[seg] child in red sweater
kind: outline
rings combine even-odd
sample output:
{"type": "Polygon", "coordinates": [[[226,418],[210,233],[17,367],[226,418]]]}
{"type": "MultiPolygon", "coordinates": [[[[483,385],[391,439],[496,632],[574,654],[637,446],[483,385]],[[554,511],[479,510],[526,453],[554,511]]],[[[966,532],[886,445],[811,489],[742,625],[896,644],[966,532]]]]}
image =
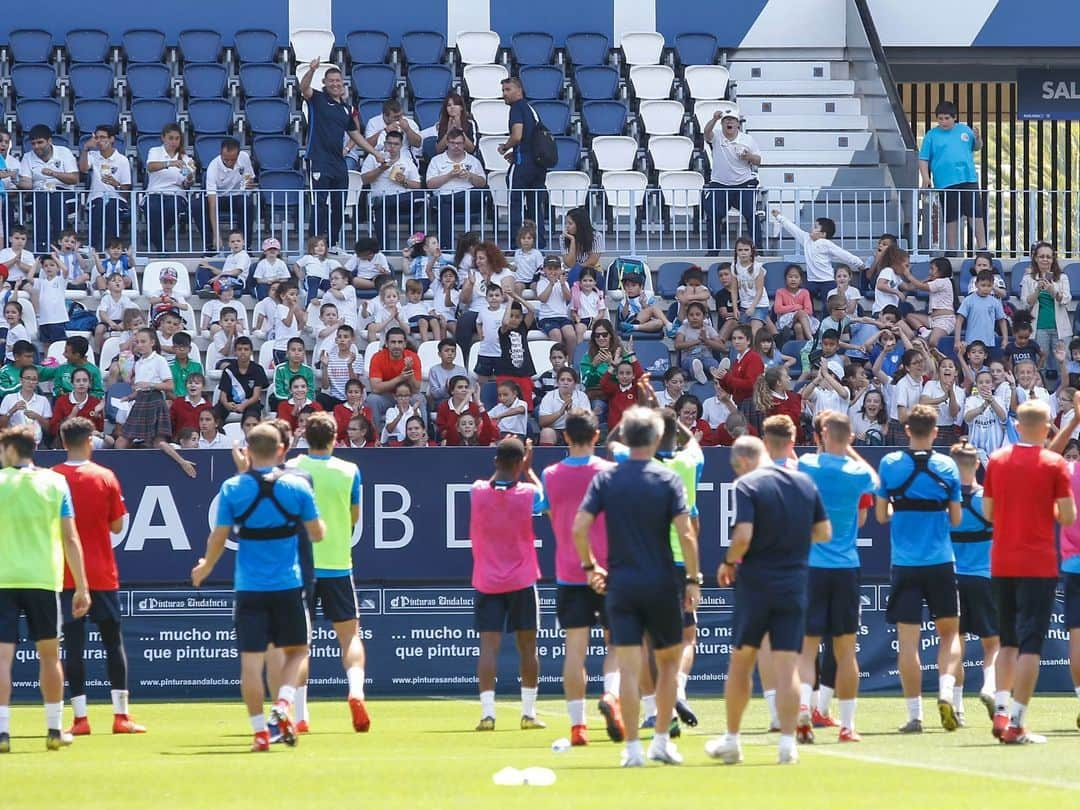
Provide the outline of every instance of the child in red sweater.
{"type": "Polygon", "coordinates": [[[186,379],[186,396],[172,400],[170,407],[170,415],[174,438],[178,437],[181,430],[185,428],[191,428],[198,431],[199,425],[199,416],[201,412],[212,408],[211,404],[203,397],[203,392],[205,381],[203,374],[194,371],[186,379]]]}
{"type": "Polygon", "coordinates": [[[800,394],[791,390],[790,376],[786,367],[778,366],[766,370],[759,378],[754,388],[753,401],[755,421],[759,426],[767,417],[779,414],[787,414],[796,426],[796,444],[803,444],[805,439],[802,422],[802,400],[800,394]]]}
{"type": "Polygon", "coordinates": [[[610,367],[600,380],[600,387],[608,404],[607,422],[609,431],[614,430],[626,410],[638,403],[638,389],[636,381],[645,374],[636,357],[632,360],[624,359],[614,367],[614,377],[610,367]]]}
{"type": "Polygon", "coordinates": [[[752,332],[749,326],[739,325],[732,331],[731,342],[736,354],[736,358],[729,368],[725,368],[727,361],[722,361],[719,367],[713,371],[714,377],[719,380],[722,387],[730,393],[737,404],[751,397],[755,389],[755,384],[764,371],[764,362],[759,354],[751,348],[752,332]]]}

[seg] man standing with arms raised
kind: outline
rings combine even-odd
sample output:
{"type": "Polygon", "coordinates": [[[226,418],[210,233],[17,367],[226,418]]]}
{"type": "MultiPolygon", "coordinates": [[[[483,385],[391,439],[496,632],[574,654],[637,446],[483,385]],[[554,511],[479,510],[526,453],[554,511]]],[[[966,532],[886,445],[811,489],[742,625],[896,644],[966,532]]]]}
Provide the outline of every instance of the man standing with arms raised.
{"type": "MultiPolygon", "coordinates": [[[[657,412],[637,406],[626,411],[620,423],[622,439],[629,449],[630,459],[614,468],[602,472],[593,479],[574,520],[573,534],[582,569],[590,573],[590,585],[599,592],[606,592],[606,607],[620,672],[620,696],[627,741],[621,760],[623,767],[638,767],[646,764],[638,731],[641,644],[647,632],[653,643],[657,668],[657,717],[670,718],[674,709],[679,665],[683,648],[683,610],[694,611],[699,600],[701,580],[696,539],[690,519],[683,485],[677,474],[653,459],[663,434],[663,421],[657,412]],[[599,568],[591,550],[589,535],[592,524],[601,512],[606,518],[608,546],[608,569],[599,568]],[[670,527],[674,522],[685,561],[684,572],[675,565],[670,542],[670,527]],[[685,578],[685,598],[681,598],[680,574],[685,578]]],[[[648,752],[648,758],[672,765],[683,761],[666,732],[656,732],[648,752]]]]}
{"type": "Polygon", "coordinates": [[[991,573],[997,596],[1001,646],[996,665],[996,708],[992,734],[1006,744],[1046,743],[1046,738],[1026,730],[1026,713],[1037,682],[1041,653],[1053,609],[1058,572],[1054,522],[1067,527],[1075,521],[1076,512],[1066,461],[1060,456],[1044,448],[1050,425],[1050,410],[1042,401],[1028,400],[1017,408],[1019,443],[995,452],[988,463],[984,482],[983,513],[994,524],[991,548],[991,573]]]}
{"type": "Polygon", "coordinates": [[[741,720],[750,696],[752,671],[764,637],[769,636],[780,728],[778,763],[796,764],[795,732],[799,699],[798,659],[805,633],[807,590],[807,564],[811,544],[831,540],[831,527],[816,486],[806,474],[770,462],[765,445],[756,437],[740,437],[732,446],[731,463],[737,477],[735,488],[735,522],[729,547],[716,575],[721,587],[735,586],[735,611],[733,619],[733,652],[730,659],[725,695],[727,733],[706,743],[705,753],[730,765],[743,761],[740,737],[741,720]]]}

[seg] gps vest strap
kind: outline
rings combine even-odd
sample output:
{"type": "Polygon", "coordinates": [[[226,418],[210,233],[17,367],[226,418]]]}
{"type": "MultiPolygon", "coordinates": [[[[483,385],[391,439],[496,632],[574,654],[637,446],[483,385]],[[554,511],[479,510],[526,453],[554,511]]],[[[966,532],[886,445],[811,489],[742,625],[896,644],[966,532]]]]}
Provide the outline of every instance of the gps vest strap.
{"type": "Polygon", "coordinates": [[[982,527],[981,529],[966,531],[951,531],[951,538],[952,542],[987,542],[992,540],[992,523],[985,518],[973,505],[973,496],[976,492],[972,491],[962,496],[962,508],[968,512],[982,527]]]}
{"type": "Polygon", "coordinates": [[[266,540],[283,539],[299,535],[303,524],[298,515],[288,512],[276,497],[274,490],[275,484],[286,471],[276,469],[268,473],[250,471],[246,474],[256,479],[258,487],[257,495],[243,513],[236,518],[237,536],[242,539],[253,540],[266,540]],[[267,527],[249,527],[245,524],[263,500],[269,500],[286,521],[282,525],[267,527]]]}
{"type": "Polygon", "coordinates": [[[896,488],[887,490],[894,512],[937,512],[947,509],[949,502],[949,484],[928,465],[933,451],[923,450],[917,451],[903,450],[911,458],[914,466],[913,470],[906,480],[896,488]],[[907,492],[919,474],[927,474],[942,490],[942,498],[908,497],[907,492]]]}

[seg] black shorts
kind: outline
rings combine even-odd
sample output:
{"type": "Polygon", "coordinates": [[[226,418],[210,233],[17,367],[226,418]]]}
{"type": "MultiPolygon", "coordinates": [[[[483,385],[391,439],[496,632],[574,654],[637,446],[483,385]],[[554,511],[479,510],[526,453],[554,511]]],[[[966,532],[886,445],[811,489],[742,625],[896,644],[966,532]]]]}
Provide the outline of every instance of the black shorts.
{"type": "Polygon", "coordinates": [[[944,221],[949,223],[958,221],[961,216],[972,218],[984,218],[985,212],[985,203],[983,193],[979,191],[977,183],[962,183],[942,189],[944,221]]]}
{"type": "Polygon", "coordinates": [[[19,639],[19,617],[25,615],[28,628],[28,638],[32,643],[60,638],[60,601],[58,592],[43,589],[21,588],[1,588],[0,593],[0,643],[15,644],[19,639]]]}
{"type": "Polygon", "coordinates": [[[311,623],[315,624],[315,605],[321,605],[323,618],[333,623],[354,621],[360,618],[360,609],[356,603],[356,588],[353,584],[352,571],[341,577],[316,577],[315,581],[304,588],[304,596],[307,602],[308,615],[311,619],[311,623]]]}
{"type": "MultiPolygon", "coordinates": [[[[683,610],[682,615],[682,625],[684,629],[687,628],[696,627],[697,623],[696,615],[696,611],[689,611],[683,610]]],[[[685,606],[685,593],[686,585],[684,568],[680,565],[679,569],[680,573],[680,604],[685,606]]]]}
{"type": "MultiPolygon", "coordinates": [[[[119,624],[121,620],[121,607],[118,592],[114,590],[104,591],[90,590],[91,606],[86,616],[84,617],[99,625],[105,622],[113,622],[119,624]]],[[[72,614],[72,605],[74,590],[63,590],[60,595],[61,603],[61,609],[64,625],[76,621],[72,614]]]]}
{"type": "Polygon", "coordinates": [[[310,624],[302,587],[281,591],[239,591],[235,593],[234,616],[238,650],[242,653],[264,653],[270,644],[280,647],[306,646],[310,639],[310,624]]]}
{"type": "Polygon", "coordinates": [[[499,358],[490,356],[478,355],[473,372],[478,376],[483,376],[488,377],[495,376],[496,372],[496,363],[499,358]]]}
{"type": "Polygon", "coordinates": [[[991,580],[986,577],[963,575],[956,575],[960,602],[960,613],[959,630],[961,634],[969,634],[982,638],[998,636],[998,615],[991,580]]]}
{"type": "Polygon", "coordinates": [[[474,600],[474,610],[475,628],[477,632],[513,632],[535,630],[539,627],[539,604],[536,586],[530,586],[519,590],[497,594],[488,594],[477,591],[474,600]]]}
{"type": "Polygon", "coordinates": [[[808,577],[806,624],[806,635],[816,637],[834,637],[856,634],[860,625],[860,572],[858,568],[826,568],[810,567],[808,577]]]}
{"type": "Polygon", "coordinates": [[[613,646],[639,646],[647,633],[652,641],[654,649],[664,649],[682,643],[682,607],[679,588],[673,583],[663,585],[643,586],[609,589],[606,598],[606,605],[613,646]]]}
{"type": "Polygon", "coordinates": [[[590,628],[598,625],[605,628],[608,626],[605,607],[605,597],[586,585],[560,584],[557,589],[557,616],[560,626],[564,629],[590,628]]]}
{"type": "Polygon", "coordinates": [[[893,566],[891,588],[886,609],[886,621],[891,624],[921,624],[923,620],[923,603],[925,603],[932,619],[955,618],[960,612],[954,563],[949,562],[936,565],[922,566],[893,566]]]}
{"type": "Polygon", "coordinates": [[[735,579],[735,607],[733,617],[733,642],[736,649],[746,646],[760,648],[765,635],[769,635],[771,648],[776,651],[801,652],[806,626],[806,589],[791,588],[771,589],[749,578],[743,577],[735,579]]]}
{"type": "Polygon", "coordinates": [[[1019,648],[1020,654],[1040,654],[1048,631],[1053,610],[1057,582],[1057,578],[1027,577],[994,577],[992,581],[997,603],[1000,628],[1001,647],[1019,648]]]}
{"type": "Polygon", "coordinates": [[[1070,631],[1076,628],[1080,628],[1080,574],[1070,573],[1063,574],[1065,597],[1065,612],[1066,626],[1070,631]]]}

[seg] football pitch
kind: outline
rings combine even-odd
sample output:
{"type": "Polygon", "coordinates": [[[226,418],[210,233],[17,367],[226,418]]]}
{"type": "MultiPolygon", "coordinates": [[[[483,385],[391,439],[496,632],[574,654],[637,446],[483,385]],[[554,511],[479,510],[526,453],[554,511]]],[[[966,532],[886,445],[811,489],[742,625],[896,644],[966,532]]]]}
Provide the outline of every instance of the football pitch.
{"type": "Polygon", "coordinates": [[[753,701],[743,735],[745,763],[728,767],[705,757],[703,743],[722,728],[723,704],[719,699],[693,701],[702,723],[677,742],[687,762],[678,767],[650,763],[645,769],[619,769],[619,747],[607,740],[593,700],[589,701],[590,746],[555,753],[551,742],[570,734],[562,700],[541,700],[538,715],[549,725],[546,730],[519,731],[517,702],[500,700],[496,732],[475,733],[479,705],[473,701],[440,699],[368,702],[373,721],[370,734],[353,733],[344,701],[312,703],[312,733],[302,736],[295,750],[277,744],[269,754],[249,754],[250,733],[241,703],[167,703],[135,705],[133,715],[151,729],[147,736],[112,736],[107,705],[91,706],[90,719],[97,731],[58,753],[45,752],[41,706],[18,706],[12,711],[12,753],[0,757],[0,807],[44,807],[75,800],[80,807],[201,807],[360,806],[376,808],[530,807],[711,806],[868,808],[971,807],[1076,807],[1080,801],[1080,735],[1075,722],[1080,703],[1073,697],[1037,697],[1030,713],[1033,728],[1049,738],[1047,746],[1002,746],[991,738],[989,720],[976,698],[967,698],[967,727],[951,734],[939,729],[934,701],[925,700],[926,730],[922,735],[898,736],[893,728],[905,719],[903,701],[896,697],[860,700],[858,721],[863,743],[839,745],[835,729],[818,730],[816,744],[800,747],[801,763],[790,768],[775,765],[777,735],[763,732],[766,716],[761,700],[753,701]],[[505,767],[549,767],[557,777],[552,786],[495,786],[491,776],[505,767]]]}

